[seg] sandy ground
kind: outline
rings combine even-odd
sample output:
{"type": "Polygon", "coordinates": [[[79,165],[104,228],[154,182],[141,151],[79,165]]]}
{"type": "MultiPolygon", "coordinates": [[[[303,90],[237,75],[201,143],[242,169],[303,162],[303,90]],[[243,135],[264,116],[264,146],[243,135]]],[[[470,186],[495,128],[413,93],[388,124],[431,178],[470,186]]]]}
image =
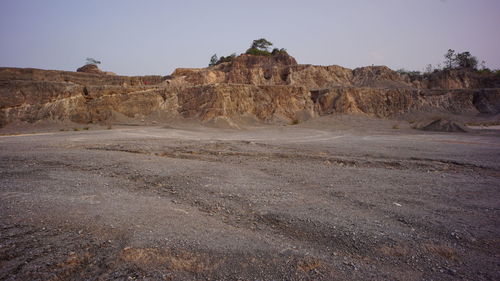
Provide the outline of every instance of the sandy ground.
{"type": "Polygon", "coordinates": [[[264,126],[238,130],[226,130],[196,126],[117,127],[110,130],[57,131],[0,136],[0,280],[446,280],[500,280],[500,130],[474,130],[469,133],[429,133],[410,129],[408,125],[392,121],[337,116],[320,118],[294,126],[264,126]]]}

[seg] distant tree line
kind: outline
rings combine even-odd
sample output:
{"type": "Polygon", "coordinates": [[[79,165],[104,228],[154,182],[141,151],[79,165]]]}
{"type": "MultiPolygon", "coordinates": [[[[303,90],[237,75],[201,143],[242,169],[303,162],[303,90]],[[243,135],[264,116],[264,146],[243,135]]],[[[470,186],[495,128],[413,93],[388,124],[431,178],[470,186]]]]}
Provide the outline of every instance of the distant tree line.
{"type": "Polygon", "coordinates": [[[455,50],[449,49],[445,55],[444,54],[445,60],[445,69],[468,69],[477,70],[478,64],[478,59],[474,56],[472,56],[470,52],[455,53],[455,50]]]}
{"type": "MultiPolygon", "coordinates": [[[[273,56],[281,54],[285,54],[288,55],[286,49],[282,48],[281,49],[275,48],[270,51],[269,50],[274,44],[264,38],[253,40],[253,41],[249,49],[246,50],[245,54],[253,55],[258,56],[273,56]]],[[[211,57],[210,61],[209,66],[214,66],[226,62],[231,62],[236,56],[236,52],[226,57],[222,56],[219,58],[216,53],[211,57]]]]}
{"type": "Polygon", "coordinates": [[[422,75],[428,75],[432,73],[441,71],[445,70],[462,69],[466,69],[480,73],[494,73],[500,76],[500,70],[493,71],[486,67],[486,63],[484,60],[479,63],[477,57],[473,56],[469,51],[467,51],[460,53],[454,51],[456,50],[449,49],[444,55],[444,67],[439,64],[435,67],[431,64],[429,64],[425,67],[424,72],[416,71],[410,71],[403,69],[396,70],[398,73],[407,75],[411,78],[415,78],[422,75]]]}

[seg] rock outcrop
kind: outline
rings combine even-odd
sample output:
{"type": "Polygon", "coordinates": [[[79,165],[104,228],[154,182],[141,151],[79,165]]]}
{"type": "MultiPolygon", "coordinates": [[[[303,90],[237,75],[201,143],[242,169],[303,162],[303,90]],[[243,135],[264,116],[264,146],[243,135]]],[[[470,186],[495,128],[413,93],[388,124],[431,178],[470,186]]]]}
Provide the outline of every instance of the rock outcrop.
{"type": "Polygon", "coordinates": [[[97,65],[93,64],[87,64],[77,69],[77,72],[89,73],[94,74],[105,74],[105,72],[101,71],[98,67],[97,65]]]}
{"type": "Polygon", "coordinates": [[[175,118],[191,118],[207,122],[215,120],[225,120],[231,122],[245,119],[272,123],[306,119],[321,115],[336,113],[359,114],[381,117],[387,117],[412,111],[429,111],[436,110],[455,113],[500,114],[500,78],[491,74],[486,75],[462,70],[438,72],[424,77],[412,78],[397,73],[384,66],[361,67],[353,70],[338,66],[298,65],[294,58],[284,54],[272,56],[242,55],[229,62],[206,68],[194,69],[178,68],[169,76],[142,76],[132,77],[108,75],[92,65],[85,66],[76,72],[11,68],[0,68],[0,127],[14,121],[34,122],[41,119],[58,120],[69,120],[80,123],[96,123],[113,122],[118,116],[142,120],[146,118],[160,121],[175,118]]]}
{"type": "Polygon", "coordinates": [[[409,112],[427,112],[438,111],[456,114],[469,113],[480,113],[495,114],[499,112],[500,108],[497,102],[488,99],[494,99],[498,100],[500,97],[500,89],[481,90],[473,89],[449,90],[437,90],[406,88],[378,88],[356,87],[338,87],[319,91],[312,91],[312,97],[315,102],[317,114],[323,115],[335,113],[356,113],[379,117],[386,117],[403,114],[409,112]]]}
{"type": "Polygon", "coordinates": [[[185,117],[195,117],[205,121],[218,117],[227,117],[232,118],[245,116],[259,120],[271,122],[276,121],[283,121],[287,122],[294,119],[306,119],[315,116],[314,105],[308,90],[302,87],[282,86],[277,85],[273,86],[261,86],[238,84],[215,84],[190,87],[182,89],[178,95],[178,104],[179,112],[185,117]]]}

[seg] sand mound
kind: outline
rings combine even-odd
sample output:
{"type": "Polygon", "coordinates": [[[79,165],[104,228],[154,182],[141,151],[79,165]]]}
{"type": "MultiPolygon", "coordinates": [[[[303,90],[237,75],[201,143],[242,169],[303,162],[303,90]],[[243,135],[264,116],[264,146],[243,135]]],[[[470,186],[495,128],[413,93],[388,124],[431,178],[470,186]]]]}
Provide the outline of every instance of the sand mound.
{"type": "Polygon", "coordinates": [[[467,132],[467,130],[462,125],[450,120],[443,119],[439,119],[435,120],[421,124],[416,126],[416,129],[427,131],[448,132],[467,132]]]}

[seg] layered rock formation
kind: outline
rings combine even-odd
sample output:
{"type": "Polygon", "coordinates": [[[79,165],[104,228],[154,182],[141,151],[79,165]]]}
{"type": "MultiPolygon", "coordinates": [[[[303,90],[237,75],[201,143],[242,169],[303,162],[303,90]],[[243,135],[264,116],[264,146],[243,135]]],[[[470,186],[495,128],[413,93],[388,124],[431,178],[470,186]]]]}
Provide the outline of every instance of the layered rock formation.
{"type": "Polygon", "coordinates": [[[229,62],[206,68],[196,69],[176,69],[171,76],[148,76],[132,77],[109,75],[101,71],[95,72],[88,69],[82,72],[53,71],[33,69],[0,68],[0,126],[16,121],[34,122],[41,119],[58,120],[69,120],[80,123],[103,123],[115,121],[117,116],[141,119],[147,118],[165,122],[172,118],[192,118],[207,122],[224,119],[228,122],[244,119],[268,122],[289,122],[332,113],[352,113],[383,117],[414,111],[424,111],[437,110],[456,113],[500,114],[500,78],[493,75],[483,75],[468,71],[444,71],[424,77],[412,78],[397,73],[384,66],[363,67],[352,70],[338,66],[298,65],[294,58],[283,54],[273,56],[262,56],[242,55],[229,62]]]}

